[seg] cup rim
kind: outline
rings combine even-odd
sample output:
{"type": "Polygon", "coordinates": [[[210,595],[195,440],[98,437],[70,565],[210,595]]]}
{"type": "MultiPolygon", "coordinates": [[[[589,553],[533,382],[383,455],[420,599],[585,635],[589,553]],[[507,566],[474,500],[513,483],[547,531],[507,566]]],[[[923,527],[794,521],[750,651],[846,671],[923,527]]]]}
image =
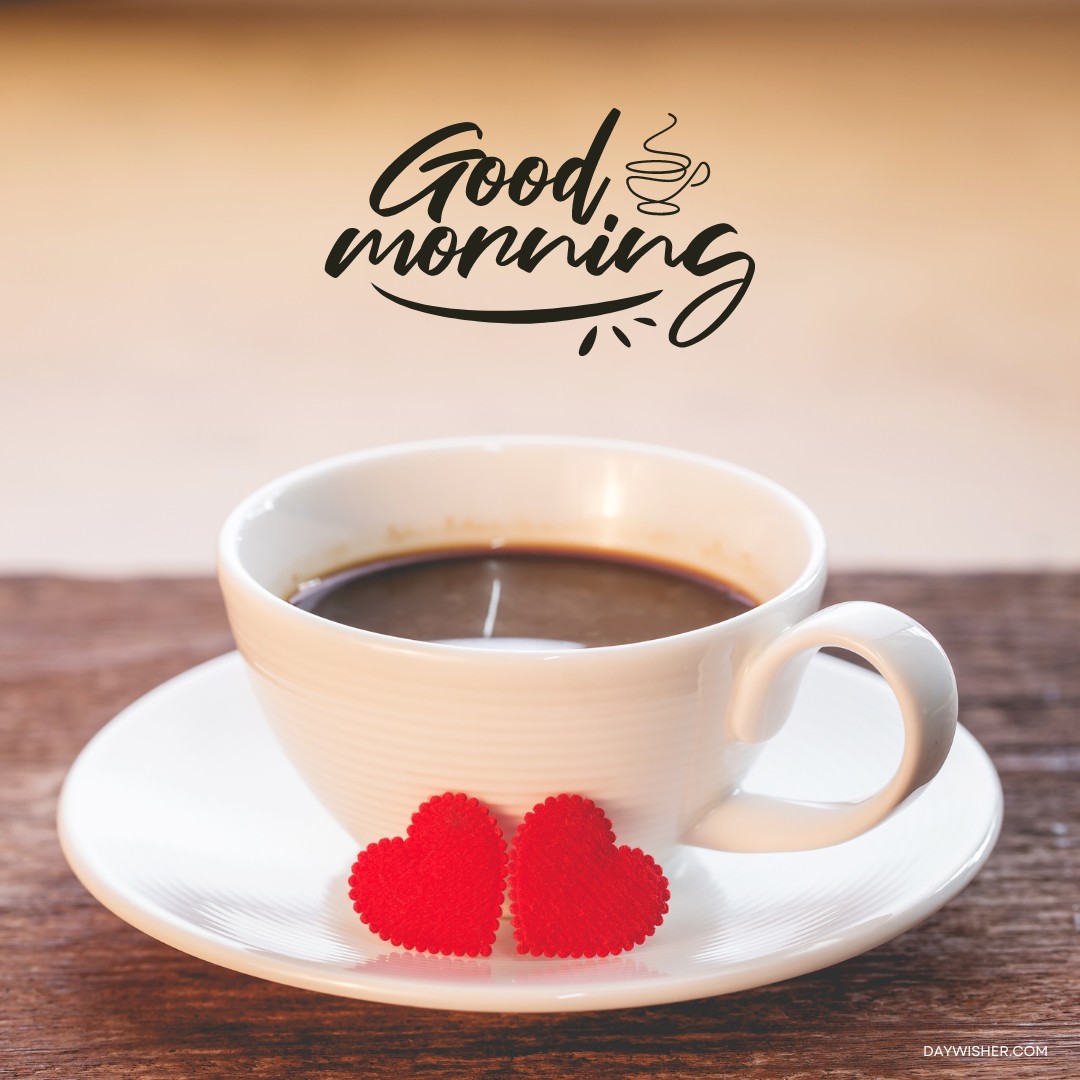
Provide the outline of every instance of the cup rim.
{"type": "Polygon", "coordinates": [[[630,650],[655,649],[660,645],[685,643],[715,634],[718,627],[738,627],[773,611],[811,587],[825,574],[827,547],[823,526],[807,504],[783,485],[745,466],[699,452],[637,441],[593,436],[513,434],[451,436],[384,444],[329,457],[295,468],[260,486],[237,504],[221,526],[217,547],[217,568],[219,579],[226,579],[260,602],[268,602],[282,615],[342,638],[399,649],[405,644],[412,651],[444,658],[483,656],[485,662],[518,662],[547,661],[554,657],[624,655],[630,650]],[[256,580],[239,557],[238,544],[244,524],[287,489],[357,462],[451,449],[469,448],[497,452],[512,446],[607,449],[696,464],[723,471],[762,488],[790,508],[802,526],[810,548],[800,574],[782,590],[734,617],[695,629],[634,642],[570,649],[558,648],[531,650],[480,650],[472,646],[399,637],[334,622],[297,607],[256,580]]]}

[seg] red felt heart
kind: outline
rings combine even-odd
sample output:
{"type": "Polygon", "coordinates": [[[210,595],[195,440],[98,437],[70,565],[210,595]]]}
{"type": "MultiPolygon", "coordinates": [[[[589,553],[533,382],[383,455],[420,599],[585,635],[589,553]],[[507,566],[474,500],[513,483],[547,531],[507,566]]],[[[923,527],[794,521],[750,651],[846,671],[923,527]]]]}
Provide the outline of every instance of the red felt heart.
{"type": "Polygon", "coordinates": [[[374,842],[358,855],[349,880],[350,896],[361,919],[370,929],[396,946],[449,955],[490,955],[503,903],[507,866],[507,850],[501,829],[486,807],[467,795],[448,793],[430,798],[414,814],[405,839],[398,837],[374,842]]]}
{"type": "Polygon", "coordinates": [[[518,953],[565,957],[599,957],[616,954],[642,943],[662,923],[670,893],[661,867],[639,848],[616,847],[611,824],[599,806],[577,794],[548,798],[528,813],[513,839],[509,863],[509,892],[518,953]]]}

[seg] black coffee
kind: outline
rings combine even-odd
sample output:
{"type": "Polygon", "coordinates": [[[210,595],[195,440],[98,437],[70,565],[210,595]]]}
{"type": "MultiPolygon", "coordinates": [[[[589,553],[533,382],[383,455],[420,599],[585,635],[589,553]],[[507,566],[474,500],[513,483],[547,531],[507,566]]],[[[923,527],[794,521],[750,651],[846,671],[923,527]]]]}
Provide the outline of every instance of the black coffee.
{"type": "Polygon", "coordinates": [[[402,638],[499,648],[592,647],[629,643],[680,633],[728,619],[752,608],[755,603],[726,584],[673,566],[630,557],[572,549],[505,548],[432,551],[358,565],[306,583],[289,599],[294,605],[336,622],[402,638]]]}

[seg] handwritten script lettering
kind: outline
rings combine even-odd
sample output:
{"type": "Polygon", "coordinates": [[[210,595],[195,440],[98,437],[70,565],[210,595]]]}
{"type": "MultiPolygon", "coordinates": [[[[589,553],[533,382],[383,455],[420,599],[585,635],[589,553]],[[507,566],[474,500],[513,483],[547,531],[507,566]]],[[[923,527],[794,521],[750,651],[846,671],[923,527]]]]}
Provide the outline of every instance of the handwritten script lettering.
{"type": "MultiPolygon", "coordinates": [[[[336,279],[360,257],[374,267],[386,263],[399,278],[415,273],[433,277],[452,271],[465,279],[482,259],[530,274],[547,259],[557,259],[596,278],[614,271],[627,275],[649,255],[654,265],[679,268],[699,279],[725,273],[726,278],[696,295],[674,318],[667,339],[678,348],[696,344],[711,335],[736,309],[752,280],[756,263],[748,253],[727,249],[735,228],[727,223],[709,224],[681,246],[664,234],[649,235],[638,226],[622,227],[616,213],[605,213],[600,231],[589,237],[550,233],[541,226],[523,230],[511,225],[478,226],[463,234],[442,221],[457,199],[484,208],[502,198],[526,208],[545,195],[568,206],[571,219],[576,226],[589,226],[608,192],[611,178],[599,175],[602,158],[621,113],[612,108],[601,124],[586,151],[553,167],[541,156],[528,156],[512,167],[476,144],[484,138],[481,128],[472,121],[447,125],[416,141],[385,168],[370,189],[369,206],[381,218],[391,218],[413,207],[421,208],[434,227],[420,233],[409,227],[387,236],[382,228],[347,228],[338,236],[325,259],[325,273],[336,279]]],[[[495,309],[442,307],[409,299],[372,283],[381,296],[406,308],[446,318],[513,323],[559,322],[610,315],[649,302],[664,292],[662,288],[594,302],[550,308],[495,309]]],[[[627,186],[642,200],[637,209],[648,214],[679,212],[670,195],[663,199],[646,197],[627,180],[627,186]]],[[[709,175],[695,183],[700,167],[688,176],[690,157],[658,150],[674,159],[682,188],[702,185],[709,175]]],[[[579,350],[583,356],[597,339],[593,326],[579,350]]],[[[615,338],[629,348],[629,337],[613,325],[615,338]]],[[[636,323],[655,327],[655,320],[638,316],[636,323]]]]}

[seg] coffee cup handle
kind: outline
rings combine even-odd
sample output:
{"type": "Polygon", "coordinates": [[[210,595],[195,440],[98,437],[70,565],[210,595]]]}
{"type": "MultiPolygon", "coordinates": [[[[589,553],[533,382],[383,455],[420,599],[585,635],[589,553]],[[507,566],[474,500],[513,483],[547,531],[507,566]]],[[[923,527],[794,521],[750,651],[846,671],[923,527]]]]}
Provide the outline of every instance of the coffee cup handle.
{"type": "Polygon", "coordinates": [[[844,648],[864,657],[881,673],[898,700],[904,728],[904,748],[898,768],[883,788],[867,799],[853,803],[804,803],[737,791],[706,814],[685,838],[689,843],[724,851],[767,852],[807,850],[831,845],[856,837],[880,822],[937,775],[950,750],[957,720],[957,690],[952,668],[941,646],[925,628],[903,613],[881,604],[857,601],[838,604],[815,613],[784,632],[753,657],[738,678],[729,714],[729,736],[739,742],[760,743],[775,735],[784,722],[801,678],[815,652],[826,645],[844,648]]]}

